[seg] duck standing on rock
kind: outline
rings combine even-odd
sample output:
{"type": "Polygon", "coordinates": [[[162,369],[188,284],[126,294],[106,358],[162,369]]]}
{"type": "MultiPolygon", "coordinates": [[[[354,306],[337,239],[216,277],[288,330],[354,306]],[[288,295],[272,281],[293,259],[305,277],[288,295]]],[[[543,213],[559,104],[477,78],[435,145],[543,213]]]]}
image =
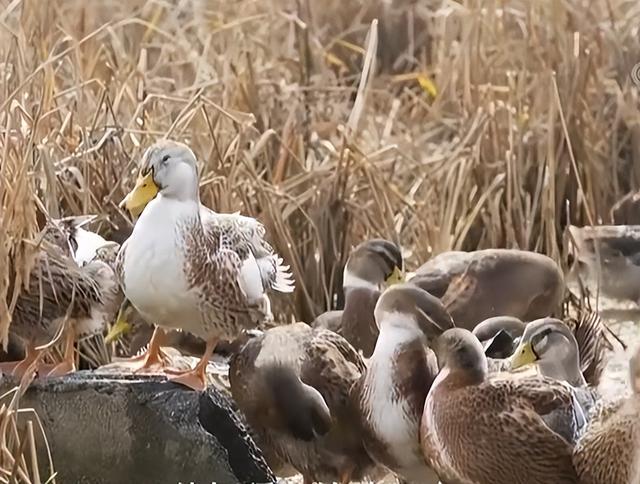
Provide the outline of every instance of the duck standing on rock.
{"type": "Polygon", "coordinates": [[[353,389],[352,398],[359,414],[359,422],[365,436],[365,445],[370,455],[379,463],[392,471],[404,482],[427,484],[437,484],[438,477],[425,461],[420,449],[419,428],[425,400],[430,387],[438,371],[436,358],[430,346],[437,336],[454,324],[439,299],[410,283],[393,285],[382,294],[375,307],[375,319],[380,329],[380,333],[366,371],[353,389]]]}
{"type": "Polygon", "coordinates": [[[185,144],[163,139],[145,150],[140,166],[140,175],[134,188],[121,203],[126,209],[140,214],[131,234],[119,252],[117,266],[125,296],[145,319],[157,325],[147,351],[130,362],[139,371],[163,365],[160,350],[164,328],[183,329],[206,340],[206,351],[194,369],[174,374],[171,379],[195,389],[202,389],[206,386],[205,371],[207,363],[218,341],[222,339],[232,340],[244,329],[252,329],[273,318],[268,293],[273,290],[290,294],[294,287],[289,269],[264,239],[265,229],[257,220],[237,214],[217,214],[200,203],[196,156],[185,144]]]}
{"type": "Polygon", "coordinates": [[[560,307],[565,291],[564,276],[557,264],[550,258],[542,254],[523,250],[505,249],[487,249],[470,252],[454,251],[441,253],[428,261],[416,270],[410,281],[442,300],[457,326],[471,330],[481,321],[496,316],[511,316],[527,321],[551,315],[560,307]]]}
{"type": "Polygon", "coordinates": [[[377,300],[384,288],[403,281],[404,277],[402,252],[399,247],[392,242],[382,239],[372,239],[361,243],[353,250],[348,259],[344,269],[343,288],[345,295],[345,303],[344,310],[329,311],[318,316],[312,323],[313,327],[329,329],[342,335],[356,350],[361,351],[367,359],[372,354],[379,332],[374,319],[374,311],[377,300]]]}
{"type": "Polygon", "coordinates": [[[50,374],[51,376],[60,375],[76,370],[74,347],[75,341],[91,337],[103,332],[109,323],[113,321],[123,300],[123,296],[115,270],[115,262],[120,248],[119,244],[105,239],[97,233],[84,229],[83,226],[95,219],[96,215],[83,215],[66,217],[62,219],[53,219],[49,224],[55,224],[64,235],[69,245],[71,255],[78,266],[93,272],[97,276],[101,295],[101,301],[93,303],[87,317],[77,317],[71,320],[66,330],[65,347],[63,359],[50,374]]]}
{"type": "Polygon", "coordinates": [[[65,354],[62,362],[52,367],[40,363],[35,367],[39,373],[52,376],[60,375],[75,370],[73,346],[76,336],[87,336],[104,330],[107,320],[115,315],[118,306],[117,295],[112,289],[117,286],[112,268],[98,257],[80,267],[73,259],[73,252],[68,235],[55,220],[50,220],[43,230],[41,244],[35,256],[35,261],[30,274],[28,286],[23,289],[17,300],[10,328],[13,335],[24,342],[26,354],[22,361],[1,363],[0,368],[3,373],[11,373],[16,376],[22,376],[45,348],[64,331],[62,325],[66,324],[65,354]]]}
{"type": "Polygon", "coordinates": [[[364,361],[345,339],[332,331],[312,328],[304,322],[269,329],[261,335],[250,339],[238,354],[231,357],[229,373],[232,395],[255,432],[270,465],[279,470],[273,462],[288,464],[303,475],[305,484],[316,482],[336,482],[346,484],[379,474],[379,470],[366,452],[360,431],[354,423],[355,414],[349,399],[350,389],[366,369],[364,361]]]}

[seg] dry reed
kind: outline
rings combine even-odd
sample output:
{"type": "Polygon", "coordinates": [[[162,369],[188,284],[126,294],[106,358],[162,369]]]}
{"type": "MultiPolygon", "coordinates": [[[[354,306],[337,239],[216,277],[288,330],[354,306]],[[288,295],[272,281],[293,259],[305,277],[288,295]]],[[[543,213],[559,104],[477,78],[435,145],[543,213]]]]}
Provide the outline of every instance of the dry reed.
{"type": "Polygon", "coordinates": [[[28,261],[29,241],[46,212],[52,216],[102,212],[110,217],[99,229],[105,234],[127,230],[131,222],[116,205],[131,185],[137,159],[146,145],[164,135],[187,141],[201,158],[202,201],[219,211],[239,211],[255,215],[266,224],[273,241],[293,267],[298,284],[294,313],[304,321],[333,304],[341,283],[339,270],[351,245],[374,234],[399,241],[407,251],[410,267],[444,249],[494,246],[527,248],[560,257],[561,231],[569,216],[574,224],[601,220],[621,196],[640,185],[637,88],[628,75],[640,56],[637,35],[640,7],[634,0],[588,1],[349,1],[160,1],[107,2],[4,0],[2,15],[2,97],[0,119],[2,132],[0,264],[0,296],[19,288],[9,267],[24,268],[28,261]],[[379,18],[377,69],[366,80],[366,96],[358,95],[370,21],[379,18]]]}

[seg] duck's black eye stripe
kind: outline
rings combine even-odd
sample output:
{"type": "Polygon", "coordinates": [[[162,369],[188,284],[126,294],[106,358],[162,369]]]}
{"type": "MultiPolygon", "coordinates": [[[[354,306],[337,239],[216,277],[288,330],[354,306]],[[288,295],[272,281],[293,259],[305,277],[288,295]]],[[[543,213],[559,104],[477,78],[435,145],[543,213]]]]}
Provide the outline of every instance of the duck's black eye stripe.
{"type": "Polygon", "coordinates": [[[402,259],[401,254],[397,251],[396,247],[389,247],[385,245],[381,245],[374,248],[374,250],[385,262],[390,268],[400,267],[402,264],[402,259]]]}

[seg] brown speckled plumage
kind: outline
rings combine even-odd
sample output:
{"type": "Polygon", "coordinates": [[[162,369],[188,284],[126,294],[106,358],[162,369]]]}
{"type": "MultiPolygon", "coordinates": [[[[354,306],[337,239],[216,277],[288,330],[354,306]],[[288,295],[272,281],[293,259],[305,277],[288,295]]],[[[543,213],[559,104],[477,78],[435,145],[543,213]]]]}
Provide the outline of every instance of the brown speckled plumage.
{"type": "Polygon", "coordinates": [[[572,446],[548,425],[566,424],[557,417],[564,414],[567,419],[574,419],[574,400],[568,387],[554,380],[536,376],[523,378],[488,379],[485,357],[480,344],[471,333],[460,328],[444,333],[438,346],[438,356],[444,367],[430,391],[426,401],[421,430],[421,443],[426,458],[436,468],[444,482],[471,484],[577,484],[578,480],[571,460],[572,446]]]}
{"type": "Polygon", "coordinates": [[[587,430],[574,449],[574,465],[580,478],[580,484],[640,484],[640,348],[631,363],[631,369],[632,381],[635,385],[635,391],[629,398],[623,399],[610,406],[593,418],[587,430]]]}
{"type": "Polygon", "coordinates": [[[272,461],[290,464],[310,480],[328,482],[340,481],[347,474],[355,481],[377,470],[364,449],[361,436],[355,423],[349,395],[352,386],[365,369],[364,362],[344,338],[327,330],[313,329],[303,322],[271,329],[249,340],[240,352],[232,357],[230,364],[230,383],[234,398],[258,437],[272,461]],[[322,415],[329,416],[328,427],[324,427],[322,415]]]}
{"type": "Polygon", "coordinates": [[[237,329],[256,327],[267,315],[261,312],[257,301],[247,302],[240,288],[237,276],[242,262],[242,253],[227,249],[225,238],[216,236],[203,230],[199,219],[194,219],[177,228],[184,248],[184,264],[183,269],[190,289],[199,292],[200,311],[203,315],[203,337],[216,330],[227,338],[235,336],[237,329]]]}
{"type": "Polygon", "coordinates": [[[42,249],[38,251],[34,265],[31,271],[28,286],[24,288],[17,301],[10,329],[16,336],[35,345],[42,345],[50,342],[60,329],[60,325],[67,315],[71,318],[89,317],[92,306],[103,303],[103,297],[92,267],[79,268],[75,262],[58,247],[43,242],[42,249]]]}

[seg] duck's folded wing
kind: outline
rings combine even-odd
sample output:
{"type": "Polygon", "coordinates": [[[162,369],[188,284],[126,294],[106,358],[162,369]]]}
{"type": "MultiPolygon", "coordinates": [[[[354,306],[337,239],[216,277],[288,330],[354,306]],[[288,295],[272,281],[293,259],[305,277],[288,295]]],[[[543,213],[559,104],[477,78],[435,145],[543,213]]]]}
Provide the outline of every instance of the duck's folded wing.
{"type": "Polygon", "coordinates": [[[316,329],[314,333],[315,337],[314,338],[315,341],[320,341],[331,351],[333,351],[347,362],[352,364],[356,367],[358,371],[362,373],[367,370],[363,359],[351,344],[342,336],[328,329],[316,329]]]}
{"type": "Polygon", "coordinates": [[[303,344],[306,356],[303,363],[301,376],[304,382],[316,388],[322,395],[332,412],[337,412],[342,415],[349,409],[350,402],[349,398],[352,387],[360,378],[366,367],[362,359],[344,338],[328,330],[314,330],[310,337],[303,344]]]}
{"type": "Polygon", "coordinates": [[[606,327],[604,322],[598,313],[594,311],[585,311],[577,321],[574,333],[578,347],[578,352],[580,360],[580,367],[586,381],[592,385],[597,385],[604,369],[605,361],[605,350],[611,349],[611,345],[607,339],[605,331],[606,327]]]}
{"type": "Polygon", "coordinates": [[[522,403],[530,406],[542,419],[547,426],[553,431],[564,438],[570,444],[574,444],[585,429],[587,422],[587,417],[571,386],[559,381],[541,376],[532,376],[511,380],[507,383],[511,386],[510,393],[522,403]]]}
{"type": "Polygon", "coordinates": [[[246,269],[248,277],[255,277],[254,269],[258,271],[263,291],[274,290],[285,293],[294,292],[294,282],[289,266],[285,265],[281,257],[275,253],[270,245],[265,239],[266,232],[264,227],[258,220],[235,213],[231,214],[219,214],[201,205],[200,215],[206,233],[210,236],[219,239],[221,247],[236,252],[242,261],[249,261],[249,265],[246,269]]]}
{"type": "Polygon", "coordinates": [[[88,271],[82,270],[71,258],[61,255],[55,249],[41,252],[31,272],[28,287],[22,294],[19,304],[21,312],[38,312],[30,315],[37,320],[41,318],[52,319],[63,317],[68,313],[73,317],[88,317],[92,306],[103,302],[100,287],[88,271]]]}

